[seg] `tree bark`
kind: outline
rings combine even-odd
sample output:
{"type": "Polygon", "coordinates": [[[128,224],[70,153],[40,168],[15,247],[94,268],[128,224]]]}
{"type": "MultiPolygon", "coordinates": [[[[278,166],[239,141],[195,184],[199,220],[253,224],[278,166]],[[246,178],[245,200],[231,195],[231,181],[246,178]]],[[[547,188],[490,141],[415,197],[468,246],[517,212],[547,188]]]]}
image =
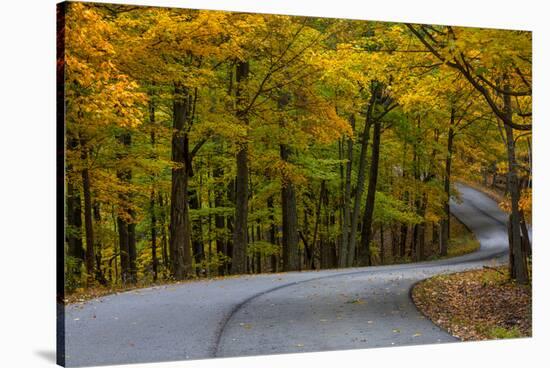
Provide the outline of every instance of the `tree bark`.
{"type": "MultiPolygon", "coordinates": [[[[342,268],[347,266],[349,257],[348,255],[349,247],[351,214],[350,211],[351,183],[353,152],[353,141],[350,136],[347,140],[347,158],[344,189],[343,204],[343,213],[342,236],[342,243],[339,260],[339,267],[342,268]]],[[[353,114],[350,118],[350,122],[353,131],[355,128],[355,117],[353,114]]]]}
{"type": "MultiPolygon", "coordinates": [[[[299,269],[298,239],[296,197],[293,182],[288,178],[283,178],[281,193],[282,213],[282,224],[283,232],[282,236],[283,256],[283,271],[294,271],[299,269]]],[[[290,149],[284,144],[280,144],[280,154],[283,161],[288,162],[290,154],[290,149]]]]}
{"type": "MultiPolygon", "coordinates": [[[[150,209],[151,225],[151,242],[152,264],[153,282],[156,282],[158,278],[158,268],[157,245],[157,219],[155,197],[156,197],[155,188],[156,174],[151,174],[151,186],[150,201],[149,205],[150,209]]],[[[153,151],[153,158],[158,159],[158,155],[154,152],[156,143],[155,124],[156,124],[155,107],[155,100],[154,95],[150,90],[149,107],[150,133],[150,140],[153,151]]]]}
{"type": "Polygon", "coordinates": [[[440,251],[440,256],[446,256],[448,252],[448,246],[450,235],[450,186],[451,178],[452,158],[453,150],[454,130],[455,110],[451,109],[450,125],[447,138],[447,152],[445,164],[444,189],[445,193],[444,212],[445,210],[444,218],[441,222],[440,251]]]}
{"type": "Polygon", "coordinates": [[[74,266],[67,271],[76,277],[74,278],[78,281],[81,275],[81,265],[84,261],[85,255],[82,238],[82,221],[81,198],[79,192],[69,180],[67,183],[67,193],[66,197],[67,205],[67,226],[70,231],[66,231],[67,251],[68,256],[72,257],[75,262],[74,266]]]}
{"type": "Polygon", "coordinates": [[[156,282],[158,278],[158,269],[157,246],[157,221],[155,199],[155,191],[152,187],[150,198],[150,205],[151,227],[151,243],[152,261],[152,265],[153,281],[156,282]]]}
{"type": "MultiPolygon", "coordinates": [[[[517,173],[517,164],[515,152],[515,145],[513,133],[513,129],[509,124],[504,124],[506,139],[506,143],[509,175],[508,180],[511,198],[511,216],[510,220],[511,228],[511,235],[510,252],[513,256],[513,272],[510,274],[514,274],[517,282],[521,284],[527,284],[529,280],[526,257],[521,244],[519,203],[520,195],[518,178],[517,173]]],[[[510,95],[505,94],[503,97],[506,116],[511,120],[512,116],[511,101],[510,95]]],[[[509,89],[508,84],[503,88],[509,89]]]]}
{"type": "Polygon", "coordinates": [[[188,188],[189,174],[191,173],[188,135],[187,133],[190,108],[190,96],[186,87],[176,84],[174,92],[173,117],[172,152],[172,160],[175,166],[172,168],[171,191],[170,232],[170,244],[171,272],[173,277],[177,280],[181,280],[191,276],[192,272],[190,224],[188,202],[188,188]]]}
{"type": "MultiPolygon", "coordinates": [[[[202,218],[200,215],[199,218],[193,221],[192,226],[192,231],[193,235],[192,242],[193,256],[197,273],[199,275],[202,271],[199,266],[201,262],[205,259],[205,255],[204,246],[202,235],[202,218]]],[[[189,204],[191,209],[198,210],[201,208],[201,204],[198,190],[192,190],[190,197],[190,202],[189,204]]]]}
{"type": "Polygon", "coordinates": [[[93,282],[95,271],[94,235],[93,228],[92,210],[91,189],[90,178],[88,164],[88,148],[86,147],[86,143],[81,140],[82,154],[82,159],[84,163],[84,167],[81,171],[84,200],[84,218],[85,230],[86,246],[85,259],[87,275],[87,283],[89,287],[93,282]]]}
{"type": "MultiPolygon", "coordinates": [[[[216,231],[216,251],[222,254],[227,257],[231,257],[231,255],[228,251],[227,247],[227,243],[224,235],[223,235],[225,227],[225,216],[218,214],[216,214],[214,219],[216,231]]],[[[216,208],[220,208],[224,206],[223,199],[223,191],[217,188],[216,187],[214,195],[214,205],[216,208]]],[[[215,181],[219,186],[219,182],[223,176],[223,169],[219,165],[213,169],[213,176],[215,181]]],[[[218,269],[218,274],[225,275],[226,271],[226,264],[221,264],[218,269]]]]}
{"type": "Polygon", "coordinates": [[[359,219],[361,202],[364,190],[366,169],[366,161],[368,146],[370,135],[370,129],[371,125],[370,116],[372,108],[372,102],[369,106],[366,117],[364,130],[362,135],[361,148],[359,159],[359,164],[356,188],[355,191],[354,204],[351,219],[349,241],[349,249],[347,255],[347,266],[350,267],[353,265],[356,251],[356,241],[359,219]]]}
{"type": "Polygon", "coordinates": [[[375,198],[378,175],[381,132],[381,122],[377,120],[374,124],[372,148],[372,155],[371,160],[369,182],[363,220],[363,224],[361,244],[365,252],[367,265],[371,266],[372,262],[370,248],[370,243],[372,239],[372,226],[375,202],[375,198]]]}
{"type": "MultiPolygon", "coordinates": [[[[236,161],[237,170],[235,182],[236,186],[235,191],[235,220],[233,236],[233,242],[232,273],[237,274],[242,274],[247,272],[247,254],[248,236],[247,232],[248,216],[248,175],[249,171],[248,162],[248,143],[245,141],[240,144],[240,148],[237,154],[236,161]]],[[[248,79],[249,71],[249,63],[246,61],[238,61],[236,68],[236,75],[237,89],[236,93],[237,101],[237,117],[244,126],[248,126],[248,118],[247,113],[243,108],[245,97],[242,89],[242,85],[248,79]]]]}

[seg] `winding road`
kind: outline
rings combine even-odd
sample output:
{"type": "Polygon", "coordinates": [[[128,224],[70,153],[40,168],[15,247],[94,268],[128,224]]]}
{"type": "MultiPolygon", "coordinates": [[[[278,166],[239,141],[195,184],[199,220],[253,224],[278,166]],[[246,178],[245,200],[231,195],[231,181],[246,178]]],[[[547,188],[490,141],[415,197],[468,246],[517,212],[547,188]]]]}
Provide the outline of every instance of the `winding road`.
{"type": "Polygon", "coordinates": [[[104,297],[82,304],[69,305],[65,311],[66,341],[66,366],[80,366],[135,363],[250,355],[304,352],[451,342],[457,340],[423,317],[411,301],[409,294],[411,288],[416,282],[436,274],[448,273],[481,267],[486,264],[497,264],[505,261],[507,249],[506,216],[492,199],[477,190],[458,184],[462,199],[460,203],[452,202],[451,212],[471,229],[481,244],[479,251],[464,256],[443,260],[411,264],[276,274],[263,274],[148,288],[104,297]]]}

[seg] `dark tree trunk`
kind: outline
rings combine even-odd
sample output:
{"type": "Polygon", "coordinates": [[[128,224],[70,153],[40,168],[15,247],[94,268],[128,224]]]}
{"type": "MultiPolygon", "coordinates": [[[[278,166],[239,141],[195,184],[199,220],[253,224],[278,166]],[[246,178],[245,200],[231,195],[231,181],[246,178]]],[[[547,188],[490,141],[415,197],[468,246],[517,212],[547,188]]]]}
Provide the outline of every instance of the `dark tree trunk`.
{"type": "MultiPolygon", "coordinates": [[[[246,273],[248,236],[247,234],[248,214],[248,175],[249,171],[248,162],[248,145],[245,140],[240,146],[236,159],[237,172],[235,182],[236,186],[235,191],[235,220],[233,236],[233,242],[232,273],[237,274],[241,274],[246,273]]],[[[237,62],[236,71],[237,92],[236,93],[238,109],[237,116],[243,126],[248,126],[248,117],[247,113],[243,108],[245,97],[242,86],[248,77],[249,73],[249,63],[245,61],[243,62],[237,62]]]]}
{"type": "MultiPolygon", "coordinates": [[[[216,214],[214,219],[216,231],[216,251],[222,254],[227,257],[231,257],[231,254],[228,252],[226,239],[223,235],[225,227],[225,217],[222,215],[216,214]]],[[[224,192],[216,187],[214,195],[214,205],[216,208],[220,208],[224,206],[224,192]]],[[[220,183],[219,182],[223,176],[223,169],[218,166],[213,170],[213,176],[216,183],[220,183]]],[[[226,264],[221,264],[218,269],[218,274],[225,275],[226,271],[226,264]]]]}
{"type": "MultiPolygon", "coordinates": [[[[416,239],[415,240],[416,246],[415,251],[416,261],[422,261],[425,256],[425,238],[426,226],[424,221],[415,226],[416,239]]],[[[418,215],[423,218],[425,214],[427,206],[427,195],[425,193],[417,204],[418,211],[418,215]]]]}
{"type": "Polygon", "coordinates": [[[168,240],[166,228],[166,211],[165,207],[162,193],[158,193],[158,200],[160,216],[161,243],[162,252],[163,272],[163,276],[165,277],[169,276],[167,274],[170,268],[170,260],[168,252],[168,240]]]}
{"type": "Polygon", "coordinates": [[[137,281],[137,267],[136,260],[137,262],[136,241],[136,233],[135,212],[132,210],[128,211],[131,221],[128,225],[128,244],[129,260],[130,282],[135,284],[137,281]]]}
{"type": "MultiPolygon", "coordinates": [[[[273,212],[274,210],[273,198],[271,195],[267,200],[267,206],[269,210],[269,219],[270,223],[269,230],[269,240],[271,244],[277,244],[276,233],[277,235],[277,229],[275,223],[275,217],[273,212]]],[[[278,258],[276,254],[271,255],[271,272],[278,272],[278,258]]]]}
{"type": "Polygon", "coordinates": [[[366,262],[369,267],[372,263],[370,251],[370,243],[372,239],[372,226],[374,210],[376,189],[378,176],[381,133],[381,121],[375,121],[374,125],[371,162],[370,169],[369,183],[368,188],[363,219],[363,223],[361,244],[366,254],[366,262]]]}
{"type": "MultiPolygon", "coordinates": [[[[157,217],[155,199],[156,196],[155,189],[156,174],[152,174],[151,179],[152,183],[151,185],[150,204],[149,202],[151,221],[151,242],[152,264],[153,282],[156,282],[158,278],[158,269],[157,246],[157,217]]],[[[154,94],[150,92],[149,105],[149,118],[151,126],[150,139],[153,152],[155,149],[156,141],[155,126],[156,122],[155,113],[155,101],[154,94]]],[[[153,159],[158,159],[156,153],[153,153],[153,159]]]]}
{"type": "Polygon", "coordinates": [[[356,250],[356,240],[360,214],[360,208],[364,190],[366,171],[366,167],[368,144],[370,136],[371,116],[374,102],[374,98],[371,98],[371,102],[369,103],[365,125],[361,140],[361,147],[359,159],[359,166],[357,176],[357,182],[355,190],[354,204],[352,213],[350,226],[349,245],[347,264],[348,268],[352,266],[354,262],[356,250]]]}
{"type": "MultiPolygon", "coordinates": [[[[527,284],[529,280],[526,257],[521,244],[519,203],[520,195],[517,171],[517,164],[515,152],[515,143],[513,133],[513,129],[508,124],[504,124],[506,136],[506,143],[509,175],[508,176],[508,185],[511,197],[511,215],[510,219],[511,229],[510,253],[513,257],[513,269],[511,273],[515,275],[516,281],[521,284],[527,284]]],[[[505,111],[511,122],[512,117],[511,102],[510,95],[506,94],[503,96],[505,111]]],[[[506,84],[505,89],[510,89],[506,84]]]]}
{"type": "Polygon", "coordinates": [[[93,232],[92,206],[90,176],[88,166],[88,149],[85,143],[81,141],[82,153],[82,159],[84,163],[84,167],[81,171],[84,200],[84,219],[86,239],[86,248],[85,257],[87,276],[87,283],[89,287],[93,282],[95,271],[94,233],[93,232]]]}
{"type": "Polygon", "coordinates": [[[401,224],[400,229],[400,239],[399,252],[399,256],[403,258],[404,257],[406,256],[408,231],[408,225],[406,224],[401,224]]]}
{"type": "MultiPolygon", "coordinates": [[[[344,189],[343,204],[343,214],[342,237],[342,243],[339,260],[339,267],[346,267],[348,263],[348,251],[350,251],[349,241],[350,235],[350,229],[351,215],[350,208],[351,186],[351,181],[353,153],[353,142],[352,138],[347,138],[347,158],[344,189]]],[[[350,118],[350,122],[353,130],[355,130],[355,117],[353,114],[350,118]]]]}
{"type": "MultiPolygon", "coordinates": [[[[192,226],[192,231],[193,235],[192,243],[193,255],[195,263],[196,270],[199,275],[203,271],[199,268],[200,264],[205,258],[204,246],[202,234],[202,217],[199,215],[198,219],[194,220],[192,226]]],[[[201,204],[198,190],[192,190],[190,197],[190,202],[189,204],[191,209],[198,210],[201,208],[201,204]]]]}
{"type": "MultiPolygon", "coordinates": [[[[103,247],[100,239],[96,237],[95,241],[95,245],[94,249],[95,253],[95,263],[96,267],[95,272],[95,279],[103,285],[108,284],[101,266],[102,262],[102,254],[101,252],[103,247]]],[[[101,224],[101,216],[100,203],[94,200],[93,207],[93,217],[96,224],[101,224]]]]}
{"type": "Polygon", "coordinates": [[[451,117],[447,140],[447,151],[445,167],[444,187],[445,195],[444,211],[445,211],[444,217],[441,222],[440,256],[446,256],[448,252],[448,246],[450,235],[450,188],[452,160],[453,146],[454,132],[453,128],[454,124],[454,108],[451,111],[451,117]]]}
{"type": "Polygon", "coordinates": [[[191,105],[189,92],[187,88],[176,84],[174,93],[173,116],[172,153],[172,161],[176,166],[172,168],[170,226],[170,247],[171,269],[172,276],[177,280],[182,280],[192,275],[191,243],[190,224],[188,202],[188,183],[190,174],[192,174],[191,161],[189,150],[189,143],[187,131],[191,105]]]}
{"type": "Polygon", "coordinates": [[[431,247],[429,256],[434,255],[434,249],[436,253],[440,248],[440,244],[441,242],[440,237],[440,233],[439,229],[440,227],[438,223],[434,222],[432,222],[432,245],[431,247]]]}
{"type": "MultiPolygon", "coordinates": [[[[135,222],[135,214],[129,207],[131,199],[127,194],[121,193],[119,196],[121,203],[117,220],[118,226],[121,255],[121,277],[123,283],[134,283],[137,281],[136,258],[135,222]]],[[[117,170],[117,175],[118,179],[126,183],[130,183],[132,176],[131,170],[127,168],[122,168],[117,170]]],[[[131,144],[131,134],[127,132],[118,135],[119,142],[124,146],[125,151],[131,144]]],[[[127,152],[120,152],[116,155],[118,160],[123,160],[127,157],[127,152]]]]}
{"type": "Polygon", "coordinates": [[[79,280],[81,273],[81,265],[85,259],[85,255],[82,238],[82,219],[81,200],[79,192],[69,180],[67,186],[67,194],[66,198],[67,202],[67,226],[70,231],[66,231],[67,245],[68,245],[67,252],[68,256],[72,257],[75,264],[68,272],[70,272],[75,276],[76,280],[79,280]]]}
{"type": "MultiPolygon", "coordinates": [[[[299,269],[300,265],[298,250],[298,232],[296,200],[294,185],[289,178],[283,178],[281,193],[282,213],[282,225],[283,269],[285,271],[294,271],[299,269]]],[[[281,159],[285,162],[289,162],[290,150],[286,145],[282,144],[280,146],[280,151],[281,159]]]]}
{"type": "Polygon", "coordinates": [[[155,201],[155,193],[154,188],[151,190],[150,201],[151,228],[151,243],[152,261],[152,265],[153,281],[156,282],[158,278],[158,269],[157,246],[157,221],[155,201]]]}
{"type": "Polygon", "coordinates": [[[313,254],[312,259],[311,268],[319,268],[319,264],[321,256],[320,255],[320,246],[318,246],[318,241],[319,228],[321,221],[321,211],[323,202],[325,187],[325,180],[322,180],[320,186],[319,197],[315,214],[315,221],[313,233],[313,238],[312,242],[313,254]]]}
{"type": "Polygon", "coordinates": [[[380,264],[384,264],[385,256],[384,237],[384,228],[383,224],[380,224],[380,264]]]}

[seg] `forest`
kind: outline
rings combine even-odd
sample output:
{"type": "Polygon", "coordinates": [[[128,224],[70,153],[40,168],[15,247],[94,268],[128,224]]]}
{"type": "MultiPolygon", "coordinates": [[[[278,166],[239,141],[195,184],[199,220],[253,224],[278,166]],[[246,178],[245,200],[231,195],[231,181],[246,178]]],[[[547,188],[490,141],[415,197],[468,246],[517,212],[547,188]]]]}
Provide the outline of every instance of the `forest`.
{"type": "Polygon", "coordinates": [[[472,183],[502,193],[501,207],[509,213],[509,268],[511,277],[521,284],[529,282],[530,243],[525,233],[531,217],[532,63],[531,32],[248,13],[100,4],[65,3],[58,8],[58,96],[65,132],[65,216],[65,287],[67,291],[95,286],[147,284],[231,275],[353,267],[421,261],[447,256],[453,239],[450,201],[458,199],[455,182],[472,183]]]}

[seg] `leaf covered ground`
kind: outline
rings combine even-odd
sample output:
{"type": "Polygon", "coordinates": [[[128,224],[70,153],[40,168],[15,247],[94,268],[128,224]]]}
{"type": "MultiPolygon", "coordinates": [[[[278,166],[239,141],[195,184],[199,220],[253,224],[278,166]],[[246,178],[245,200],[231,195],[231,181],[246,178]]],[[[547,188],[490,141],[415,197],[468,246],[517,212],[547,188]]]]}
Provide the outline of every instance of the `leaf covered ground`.
{"type": "Polygon", "coordinates": [[[464,341],[472,341],[505,338],[530,337],[532,333],[532,297],[531,286],[523,286],[509,280],[506,267],[501,267],[497,269],[488,268],[481,270],[470,271],[448,275],[440,275],[421,282],[414,287],[412,293],[413,300],[418,308],[437,325],[445,329],[454,336],[464,341]]]}

